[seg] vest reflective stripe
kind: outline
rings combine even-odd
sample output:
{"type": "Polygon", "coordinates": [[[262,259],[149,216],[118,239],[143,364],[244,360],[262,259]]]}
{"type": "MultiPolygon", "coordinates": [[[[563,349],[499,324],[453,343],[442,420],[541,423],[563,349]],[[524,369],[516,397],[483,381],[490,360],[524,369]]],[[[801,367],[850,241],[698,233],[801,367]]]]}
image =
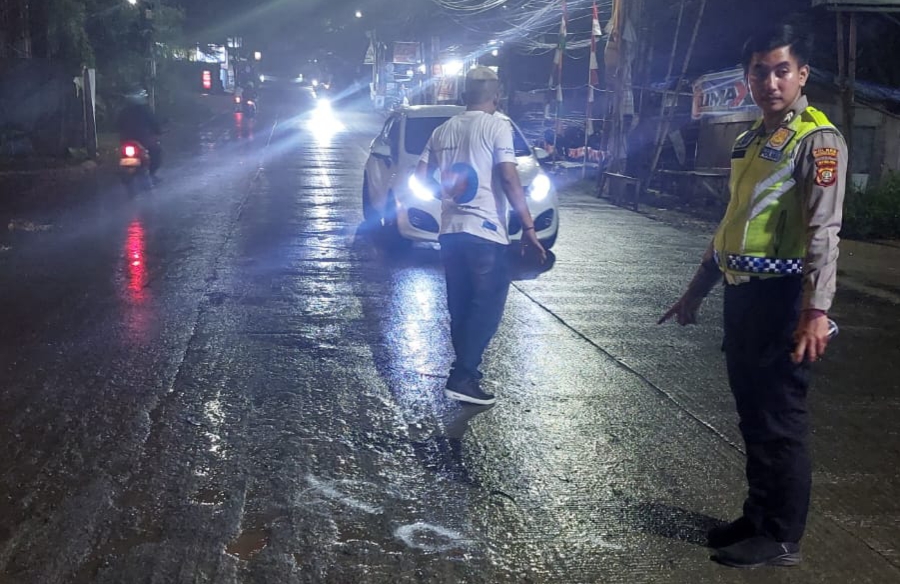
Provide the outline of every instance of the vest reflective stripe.
{"type": "Polygon", "coordinates": [[[807,233],[803,218],[806,212],[803,208],[802,193],[794,178],[798,146],[809,134],[824,129],[834,129],[825,115],[809,106],[772,134],[764,138],[759,137],[761,120],[736,140],[732,158],[729,206],[716,234],[714,243],[721,269],[727,274],[741,275],[749,272],[739,268],[745,263],[726,262],[729,256],[740,256],[786,260],[802,259],[806,256],[807,233]]]}
{"type": "MultiPolygon", "coordinates": [[[[768,207],[776,202],[784,194],[796,185],[796,180],[792,178],[781,184],[777,189],[773,190],[758,200],[751,209],[750,218],[752,220],[758,217],[768,207]]],[[[785,170],[790,170],[789,175],[793,173],[793,164],[792,167],[785,170]]]]}

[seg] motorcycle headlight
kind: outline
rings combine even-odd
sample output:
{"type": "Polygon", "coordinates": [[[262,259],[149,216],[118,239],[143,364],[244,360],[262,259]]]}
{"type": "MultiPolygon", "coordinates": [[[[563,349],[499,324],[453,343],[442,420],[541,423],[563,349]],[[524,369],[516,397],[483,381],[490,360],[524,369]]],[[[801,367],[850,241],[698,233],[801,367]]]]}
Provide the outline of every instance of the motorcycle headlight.
{"type": "Polygon", "coordinates": [[[538,174],[531,183],[528,194],[534,200],[538,202],[544,200],[549,195],[551,188],[551,180],[544,174],[538,174]]]}
{"type": "Polygon", "coordinates": [[[434,200],[439,198],[435,191],[424,184],[417,178],[415,174],[410,174],[408,181],[408,186],[411,193],[417,198],[424,201],[434,200]]]}

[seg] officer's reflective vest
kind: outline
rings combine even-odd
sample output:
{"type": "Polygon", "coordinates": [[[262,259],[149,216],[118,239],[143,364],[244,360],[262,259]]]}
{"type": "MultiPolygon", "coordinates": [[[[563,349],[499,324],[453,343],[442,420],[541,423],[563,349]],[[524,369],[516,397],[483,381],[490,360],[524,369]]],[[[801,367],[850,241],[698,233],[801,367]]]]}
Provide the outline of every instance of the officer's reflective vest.
{"type": "Polygon", "coordinates": [[[724,217],[715,235],[714,245],[720,267],[725,274],[740,275],[755,274],[768,275],[801,274],[808,238],[803,202],[802,185],[797,185],[794,177],[797,149],[803,138],[814,132],[834,127],[823,113],[808,106],[804,111],[788,120],[766,139],[760,136],[761,120],[736,140],[732,153],[730,183],[731,198],[724,217]]]}

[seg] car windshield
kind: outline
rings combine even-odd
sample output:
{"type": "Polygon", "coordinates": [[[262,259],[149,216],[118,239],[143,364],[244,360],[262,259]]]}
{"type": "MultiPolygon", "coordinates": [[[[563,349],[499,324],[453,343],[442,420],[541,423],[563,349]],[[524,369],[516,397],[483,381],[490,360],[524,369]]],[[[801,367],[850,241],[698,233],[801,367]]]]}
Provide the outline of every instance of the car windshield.
{"type": "Polygon", "coordinates": [[[515,156],[518,157],[531,155],[531,149],[528,144],[527,141],[519,130],[513,125],[513,132],[515,156]]]}
{"type": "Polygon", "coordinates": [[[448,117],[425,117],[411,118],[406,119],[405,136],[405,149],[408,154],[419,155],[424,151],[426,145],[434,130],[448,119],[448,117]]]}

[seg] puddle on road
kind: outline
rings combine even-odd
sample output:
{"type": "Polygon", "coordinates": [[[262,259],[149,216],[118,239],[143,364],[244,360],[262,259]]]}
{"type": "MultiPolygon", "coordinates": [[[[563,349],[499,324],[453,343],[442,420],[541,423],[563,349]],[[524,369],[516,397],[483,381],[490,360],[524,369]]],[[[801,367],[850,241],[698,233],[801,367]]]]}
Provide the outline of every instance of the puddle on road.
{"type": "Polygon", "coordinates": [[[234,556],[243,561],[248,561],[254,557],[264,549],[269,544],[269,534],[267,529],[263,528],[250,528],[245,530],[232,542],[226,548],[226,553],[234,556]]]}

